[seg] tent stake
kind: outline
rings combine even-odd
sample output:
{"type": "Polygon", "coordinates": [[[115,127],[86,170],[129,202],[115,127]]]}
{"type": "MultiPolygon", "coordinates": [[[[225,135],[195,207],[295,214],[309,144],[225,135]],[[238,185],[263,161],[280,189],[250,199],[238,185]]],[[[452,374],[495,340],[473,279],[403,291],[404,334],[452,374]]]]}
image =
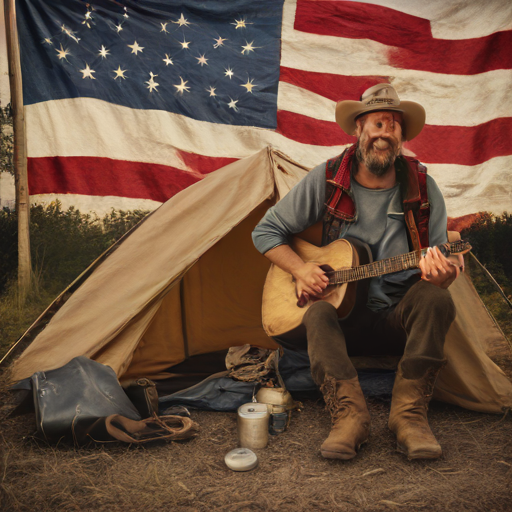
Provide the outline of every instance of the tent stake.
{"type": "Polygon", "coordinates": [[[26,140],[20,57],[16,19],[16,13],[15,0],[4,0],[4,11],[6,31],[11,97],[11,103],[13,114],[14,144],[14,160],[16,195],[15,205],[18,222],[18,305],[23,305],[31,288],[32,282],[32,271],[30,249],[29,218],[30,211],[28,187],[26,140]]]}

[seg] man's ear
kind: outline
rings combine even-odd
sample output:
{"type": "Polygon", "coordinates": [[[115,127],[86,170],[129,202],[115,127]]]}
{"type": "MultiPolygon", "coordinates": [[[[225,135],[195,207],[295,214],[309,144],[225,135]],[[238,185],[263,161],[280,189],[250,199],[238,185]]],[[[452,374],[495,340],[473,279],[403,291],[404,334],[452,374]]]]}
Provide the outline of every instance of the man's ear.
{"type": "Polygon", "coordinates": [[[353,136],[355,136],[358,138],[360,137],[362,129],[362,124],[359,118],[356,121],[356,128],[353,133],[353,136]]]}

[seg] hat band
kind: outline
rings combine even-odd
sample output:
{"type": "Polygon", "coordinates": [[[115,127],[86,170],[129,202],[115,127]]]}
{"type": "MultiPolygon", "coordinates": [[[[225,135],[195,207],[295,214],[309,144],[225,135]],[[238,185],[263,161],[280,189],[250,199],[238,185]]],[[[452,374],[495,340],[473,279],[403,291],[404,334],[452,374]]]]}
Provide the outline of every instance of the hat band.
{"type": "Polygon", "coordinates": [[[369,106],[377,104],[387,104],[387,105],[391,104],[395,106],[399,106],[400,102],[392,98],[385,98],[377,97],[372,99],[365,103],[365,106],[369,106]]]}

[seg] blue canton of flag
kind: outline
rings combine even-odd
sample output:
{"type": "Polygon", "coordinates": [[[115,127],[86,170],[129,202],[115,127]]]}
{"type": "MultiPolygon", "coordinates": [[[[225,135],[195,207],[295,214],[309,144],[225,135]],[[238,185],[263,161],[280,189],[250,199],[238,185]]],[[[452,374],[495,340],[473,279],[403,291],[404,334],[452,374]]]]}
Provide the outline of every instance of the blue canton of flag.
{"type": "Polygon", "coordinates": [[[276,122],[282,2],[270,0],[256,2],[240,1],[187,1],[117,2],[105,0],[89,3],[75,0],[18,1],[20,42],[22,55],[24,101],[26,105],[65,98],[89,97],[132,108],[164,110],[187,116],[196,120],[227,124],[252,126],[275,129],[276,122]]]}

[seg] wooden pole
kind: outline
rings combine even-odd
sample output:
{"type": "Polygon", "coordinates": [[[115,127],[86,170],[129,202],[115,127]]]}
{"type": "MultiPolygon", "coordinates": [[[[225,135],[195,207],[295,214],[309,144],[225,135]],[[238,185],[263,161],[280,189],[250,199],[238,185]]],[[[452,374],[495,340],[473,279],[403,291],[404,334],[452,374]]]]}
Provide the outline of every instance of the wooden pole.
{"type": "Polygon", "coordinates": [[[18,299],[20,305],[24,304],[32,284],[32,271],[30,250],[29,217],[30,211],[28,185],[26,140],[22,85],[22,80],[16,14],[15,0],[4,0],[4,11],[6,31],[11,97],[11,103],[13,114],[14,144],[14,160],[16,195],[16,201],[15,205],[18,222],[18,299]]]}

